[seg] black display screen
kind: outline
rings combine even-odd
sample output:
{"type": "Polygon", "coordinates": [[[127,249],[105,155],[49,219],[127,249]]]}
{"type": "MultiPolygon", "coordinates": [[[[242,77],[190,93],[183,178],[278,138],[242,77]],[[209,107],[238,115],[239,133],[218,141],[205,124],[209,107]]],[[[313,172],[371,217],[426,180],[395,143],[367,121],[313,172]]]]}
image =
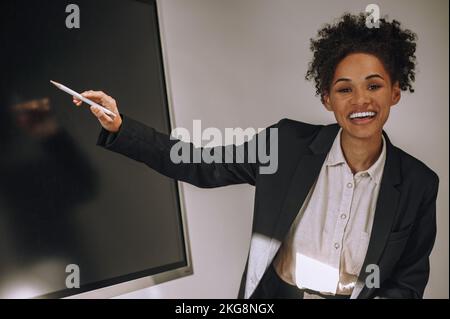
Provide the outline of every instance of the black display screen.
{"type": "Polygon", "coordinates": [[[74,107],[71,96],[50,85],[50,80],[55,80],[79,92],[87,90],[101,90],[117,99],[120,112],[166,133],[171,131],[156,5],[155,1],[115,0],[78,0],[74,1],[34,0],[10,0],[1,2],[0,141],[0,298],[31,297],[63,297],[186,266],[187,259],[177,183],[139,163],[96,145],[101,126],[86,106],[74,107]],[[67,280],[73,273],[69,265],[79,267],[80,288],[68,288],[67,280]],[[71,10],[69,4],[76,4],[79,10],[71,10]]]}

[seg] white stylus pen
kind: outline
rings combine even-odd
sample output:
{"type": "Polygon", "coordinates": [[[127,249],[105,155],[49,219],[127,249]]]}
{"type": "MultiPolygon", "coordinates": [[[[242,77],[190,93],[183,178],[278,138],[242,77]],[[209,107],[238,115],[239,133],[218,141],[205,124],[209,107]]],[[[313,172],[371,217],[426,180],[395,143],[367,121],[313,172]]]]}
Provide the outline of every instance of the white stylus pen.
{"type": "Polygon", "coordinates": [[[65,86],[57,82],[50,80],[51,83],[61,90],[69,94],[86,103],[92,106],[94,106],[98,107],[103,110],[104,113],[108,115],[114,119],[116,115],[112,112],[106,108],[84,97],[80,94],[65,86]]]}

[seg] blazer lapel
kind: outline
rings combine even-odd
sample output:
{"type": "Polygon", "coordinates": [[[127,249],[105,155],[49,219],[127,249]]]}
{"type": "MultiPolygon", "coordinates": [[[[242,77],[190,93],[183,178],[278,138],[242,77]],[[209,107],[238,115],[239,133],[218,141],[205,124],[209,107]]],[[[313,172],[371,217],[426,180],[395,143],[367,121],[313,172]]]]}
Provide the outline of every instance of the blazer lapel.
{"type": "Polygon", "coordinates": [[[400,158],[396,149],[390,142],[385,132],[383,132],[387,144],[386,153],[386,161],[381,182],[374,218],[368,249],[358,280],[359,284],[352,294],[352,298],[367,298],[370,292],[365,283],[367,277],[370,273],[365,272],[367,266],[371,264],[378,265],[392,228],[395,217],[400,194],[398,190],[395,186],[400,184],[401,178],[400,173],[401,169],[400,158]]]}
{"type": "Polygon", "coordinates": [[[305,155],[300,158],[293,176],[284,201],[278,222],[275,228],[273,237],[281,241],[283,241],[291,225],[298,213],[307,195],[318,176],[321,168],[326,157],[339,130],[338,124],[332,124],[322,128],[314,140],[309,146],[311,153],[305,155]]]}
{"type": "Polygon", "coordinates": [[[283,241],[290,227],[298,213],[308,193],[319,173],[323,162],[327,154],[320,154],[318,155],[306,155],[301,158],[298,164],[290,184],[273,237],[281,241],[283,241]]]}

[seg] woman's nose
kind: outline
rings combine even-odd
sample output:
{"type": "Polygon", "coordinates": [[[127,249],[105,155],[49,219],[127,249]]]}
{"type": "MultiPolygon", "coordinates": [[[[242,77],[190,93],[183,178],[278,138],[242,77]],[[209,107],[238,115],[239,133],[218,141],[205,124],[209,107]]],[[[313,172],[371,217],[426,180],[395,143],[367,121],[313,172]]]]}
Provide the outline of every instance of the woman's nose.
{"type": "Polygon", "coordinates": [[[352,104],[358,105],[362,105],[366,104],[370,102],[370,98],[368,92],[359,89],[355,89],[351,100],[352,104]]]}

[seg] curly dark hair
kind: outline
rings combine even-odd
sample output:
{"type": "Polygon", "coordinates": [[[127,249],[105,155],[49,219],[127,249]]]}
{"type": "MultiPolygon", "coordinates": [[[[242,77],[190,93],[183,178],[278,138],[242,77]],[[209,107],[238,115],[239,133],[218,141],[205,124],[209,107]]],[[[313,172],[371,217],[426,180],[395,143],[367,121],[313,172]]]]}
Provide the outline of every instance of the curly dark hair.
{"type": "Polygon", "coordinates": [[[318,32],[317,39],[310,39],[310,48],[314,55],[305,77],[306,80],[315,79],[316,95],[320,95],[323,103],[324,93],[329,92],[332,79],[338,63],[350,53],[367,53],[376,56],[383,64],[391,79],[392,84],[399,82],[399,86],[402,91],[408,90],[414,92],[412,85],[415,79],[416,55],[415,57],[417,35],[409,29],[402,30],[398,21],[387,22],[387,17],[379,18],[379,28],[367,28],[366,23],[367,13],[362,13],[355,15],[346,12],[334,25],[327,24],[318,32]]]}

